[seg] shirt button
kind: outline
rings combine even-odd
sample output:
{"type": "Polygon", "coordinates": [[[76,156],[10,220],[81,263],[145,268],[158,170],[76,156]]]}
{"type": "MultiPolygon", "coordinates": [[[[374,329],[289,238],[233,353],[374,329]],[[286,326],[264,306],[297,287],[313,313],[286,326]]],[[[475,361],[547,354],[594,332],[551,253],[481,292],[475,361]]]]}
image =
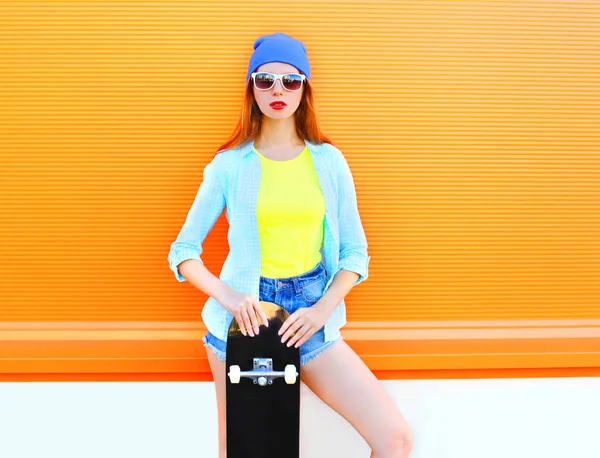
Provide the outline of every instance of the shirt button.
{"type": "Polygon", "coordinates": [[[277,285],[280,287],[284,286],[283,285],[283,282],[279,281],[278,281],[277,285]]]}

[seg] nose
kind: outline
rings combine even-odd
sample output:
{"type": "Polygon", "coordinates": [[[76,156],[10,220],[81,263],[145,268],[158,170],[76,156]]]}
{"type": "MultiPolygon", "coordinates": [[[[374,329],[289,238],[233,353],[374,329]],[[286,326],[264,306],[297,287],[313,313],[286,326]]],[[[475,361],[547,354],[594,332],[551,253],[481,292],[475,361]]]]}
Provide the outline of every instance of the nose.
{"type": "Polygon", "coordinates": [[[277,79],[272,89],[274,94],[282,94],[283,92],[283,87],[282,83],[280,79],[277,79]]]}

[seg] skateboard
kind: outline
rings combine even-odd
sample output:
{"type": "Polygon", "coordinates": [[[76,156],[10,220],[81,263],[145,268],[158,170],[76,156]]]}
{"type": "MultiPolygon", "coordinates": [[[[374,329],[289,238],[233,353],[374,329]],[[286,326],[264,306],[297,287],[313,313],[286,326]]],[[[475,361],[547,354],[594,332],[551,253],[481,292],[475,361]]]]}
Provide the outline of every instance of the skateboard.
{"type": "Polygon", "coordinates": [[[289,312],[272,302],[260,301],[269,323],[268,328],[262,324],[260,317],[256,317],[260,324],[259,333],[253,337],[243,335],[236,320],[232,320],[228,333],[226,353],[226,420],[227,458],[299,458],[300,432],[300,360],[299,349],[282,342],[278,332],[284,322],[289,316],[289,312]]]}

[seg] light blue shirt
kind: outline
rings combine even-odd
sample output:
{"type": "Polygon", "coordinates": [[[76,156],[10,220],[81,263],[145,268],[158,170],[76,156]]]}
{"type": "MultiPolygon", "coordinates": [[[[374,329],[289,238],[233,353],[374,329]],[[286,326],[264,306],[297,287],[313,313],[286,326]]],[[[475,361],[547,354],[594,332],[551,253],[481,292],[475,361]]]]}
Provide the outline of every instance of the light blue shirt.
{"type": "MultiPolygon", "coordinates": [[[[237,292],[254,295],[258,300],[261,268],[261,254],[256,209],[261,173],[260,158],[254,150],[254,140],[244,145],[218,153],[204,169],[202,182],[184,223],[175,241],[171,245],[167,260],[179,283],[187,280],[179,273],[177,266],[182,262],[189,259],[201,260],[202,244],[225,207],[229,224],[228,239],[230,250],[220,272],[219,278],[237,292]]],[[[330,143],[316,144],[305,141],[312,158],[326,205],[324,228],[324,237],[321,253],[327,276],[326,292],[329,288],[337,273],[342,269],[358,273],[357,285],[368,277],[369,257],[367,251],[367,241],[358,210],[355,187],[351,170],[341,151],[330,143]]],[[[226,341],[229,325],[234,317],[214,298],[209,296],[203,308],[201,316],[208,330],[219,339],[226,341]]],[[[324,327],[325,341],[335,340],[340,334],[340,328],[346,324],[346,311],[344,298],[333,311],[324,327]]]]}

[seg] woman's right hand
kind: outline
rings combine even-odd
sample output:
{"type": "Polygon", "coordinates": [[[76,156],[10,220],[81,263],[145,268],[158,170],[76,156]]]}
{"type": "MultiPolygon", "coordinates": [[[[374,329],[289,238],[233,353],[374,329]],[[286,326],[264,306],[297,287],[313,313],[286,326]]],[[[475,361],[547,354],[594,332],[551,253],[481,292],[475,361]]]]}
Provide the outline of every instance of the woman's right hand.
{"type": "Polygon", "coordinates": [[[248,333],[253,337],[259,333],[259,328],[260,324],[257,317],[259,315],[263,324],[268,328],[268,320],[257,299],[253,295],[238,292],[226,285],[226,287],[218,299],[222,306],[233,315],[239,326],[241,331],[244,336],[248,333]]]}

